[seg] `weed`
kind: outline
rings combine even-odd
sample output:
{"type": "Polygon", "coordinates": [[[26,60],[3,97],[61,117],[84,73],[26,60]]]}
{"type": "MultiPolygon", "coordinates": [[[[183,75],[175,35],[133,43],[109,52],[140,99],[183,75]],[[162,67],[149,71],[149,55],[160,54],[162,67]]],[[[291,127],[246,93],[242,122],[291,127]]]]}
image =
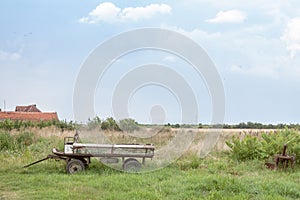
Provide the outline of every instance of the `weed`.
{"type": "Polygon", "coordinates": [[[15,141],[14,139],[9,133],[5,132],[4,133],[0,133],[0,153],[1,151],[14,150],[15,146],[15,141]]]}
{"type": "Polygon", "coordinates": [[[232,137],[231,141],[226,141],[226,143],[232,150],[232,156],[233,158],[241,161],[259,159],[266,159],[268,156],[264,147],[260,140],[256,137],[250,136],[251,135],[246,135],[244,139],[242,140],[236,137],[232,137]]]}
{"type": "MultiPolygon", "coordinates": [[[[257,135],[247,135],[242,139],[235,137],[231,139],[226,141],[227,146],[231,148],[231,157],[237,160],[243,161],[248,160],[260,159],[260,160],[269,158],[275,154],[281,154],[283,147],[285,144],[288,146],[287,153],[291,155],[296,155],[296,157],[300,157],[300,135],[298,131],[290,129],[285,129],[277,131],[268,133],[262,133],[261,136],[257,135]]],[[[300,162],[298,159],[297,162],[300,162]]]]}

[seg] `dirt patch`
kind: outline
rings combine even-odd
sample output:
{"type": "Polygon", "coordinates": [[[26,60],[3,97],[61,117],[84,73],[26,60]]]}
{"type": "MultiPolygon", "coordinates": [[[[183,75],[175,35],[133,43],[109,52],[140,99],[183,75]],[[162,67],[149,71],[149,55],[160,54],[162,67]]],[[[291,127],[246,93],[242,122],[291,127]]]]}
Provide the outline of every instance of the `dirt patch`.
{"type": "Polygon", "coordinates": [[[7,189],[4,185],[0,184],[0,199],[21,199],[20,196],[17,191],[11,191],[7,189]]]}
{"type": "Polygon", "coordinates": [[[1,191],[0,194],[0,199],[6,199],[10,200],[21,199],[18,194],[17,192],[13,191],[1,191]]]}

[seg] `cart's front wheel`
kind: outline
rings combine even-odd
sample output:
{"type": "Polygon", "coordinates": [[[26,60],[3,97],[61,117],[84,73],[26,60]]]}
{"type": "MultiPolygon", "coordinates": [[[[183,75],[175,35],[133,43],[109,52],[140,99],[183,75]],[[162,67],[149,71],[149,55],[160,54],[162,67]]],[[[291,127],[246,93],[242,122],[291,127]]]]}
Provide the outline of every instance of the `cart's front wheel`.
{"type": "Polygon", "coordinates": [[[130,158],[126,160],[125,161],[123,164],[123,170],[124,170],[128,172],[136,172],[140,171],[141,167],[142,167],[141,163],[137,160],[133,158],[130,158]]]}
{"type": "Polygon", "coordinates": [[[84,171],[84,164],[81,160],[75,159],[68,161],[67,165],[66,166],[66,170],[68,174],[74,174],[79,172],[84,171]]]}

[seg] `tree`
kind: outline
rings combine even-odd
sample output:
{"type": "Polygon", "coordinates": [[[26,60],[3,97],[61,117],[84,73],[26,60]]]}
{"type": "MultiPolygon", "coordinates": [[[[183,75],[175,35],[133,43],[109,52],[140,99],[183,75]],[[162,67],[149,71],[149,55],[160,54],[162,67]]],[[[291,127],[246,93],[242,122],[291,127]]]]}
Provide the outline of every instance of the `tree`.
{"type": "Polygon", "coordinates": [[[139,130],[139,126],[137,122],[134,120],[129,118],[127,119],[123,119],[119,121],[119,125],[122,130],[128,132],[132,132],[136,130],[139,130]]]}
{"type": "Polygon", "coordinates": [[[100,128],[101,126],[101,120],[97,115],[96,117],[91,120],[92,119],[88,119],[87,125],[89,130],[90,128],[90,130],[93,129],[100,128]]]}
{"type": "Polygon", "coordinates": [[[101,129],[104,130],[108,130],[121,131],[121,130],[118,125],[116,121],[111,117],[108,118],[104,121],[101,123],[101,129]]]}

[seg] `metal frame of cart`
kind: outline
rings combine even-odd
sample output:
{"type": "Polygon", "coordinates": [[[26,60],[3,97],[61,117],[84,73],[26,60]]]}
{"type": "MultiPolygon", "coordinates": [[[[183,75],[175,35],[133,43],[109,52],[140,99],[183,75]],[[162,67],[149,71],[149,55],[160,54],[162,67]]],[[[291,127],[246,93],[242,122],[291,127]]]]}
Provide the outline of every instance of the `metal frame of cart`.
{"type": "Polygon", "coordinates": [[[66,173],[73,174],[85,170],[86,166],[87,168],[91,162],[91,157],[95,157],[100,158],[100,161],[104,163],[117,163],[121,159],[123,164],[122,165],[123,170],[133,172],[139,171],[142,166],[145,162],[146,158],[152,159],[154,155],[155,146],[152,144],[147,144],[143,145],[139,144],[93,144],[77,143],[75,137],[64,137],[64,151],[62,152],[55,148],[51,149],[53,154],[50,154],[45,158],[25,166],[23,167],[28,167],[48,159],[62,160],[66,162],[66,173]],[[138,159],[142,159],[140,163],[138,159]]]}

